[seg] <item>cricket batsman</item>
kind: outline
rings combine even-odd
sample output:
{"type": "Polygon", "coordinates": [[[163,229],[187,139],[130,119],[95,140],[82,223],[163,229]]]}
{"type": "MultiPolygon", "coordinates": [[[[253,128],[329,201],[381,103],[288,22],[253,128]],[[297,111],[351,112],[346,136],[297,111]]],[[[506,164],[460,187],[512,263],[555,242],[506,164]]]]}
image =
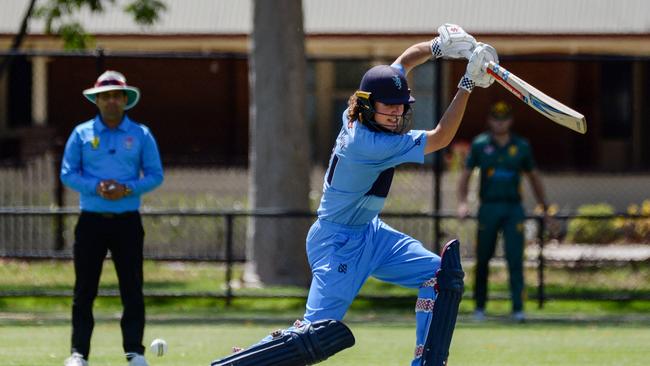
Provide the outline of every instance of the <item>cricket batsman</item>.
{"type": "Polygon", "coordinates": [[[440,257],[429,251],[417,240],[390,227],[379,218],[391,185],[396,166],[405,163],[423,163],[425,155],[446,147],[452,140],[458,129],[473,88],[490,86],[494,80],[481,67],[488,61],[498,61],[496,51],[491,46],[478,43],[458,25],[446,24],[438,28],[439,36],[434,39],[409,46],[392,64],[372,67],[363,76],[359,88],[348,100],[348,108],[341,114],[341,128],[324,178],[323,193],[316,222],[312,226],[306,239],[307,256],[313,276],[303,320],[296,322],[293,327],[272,333],[256,345],[214,362],[211,366],[240,365],[298,366],[315,364],[354,344],[354,336],[341,321],[358,292],[369,276],[391,283],[419,290],[416,306],[416,345],[411,365],[441,366],[446,364],[459,304],[464,286],[458,240],[453,240],[445,246],[440,257]],[[459,58],[469,51],[471,55],[464,75],[458,84],[458,91],[436,127],[429,130],[411,130],[411,105],[416,101],[410,91],[406,77],[413,68],[430,60],[442,57],[459,58]]]}

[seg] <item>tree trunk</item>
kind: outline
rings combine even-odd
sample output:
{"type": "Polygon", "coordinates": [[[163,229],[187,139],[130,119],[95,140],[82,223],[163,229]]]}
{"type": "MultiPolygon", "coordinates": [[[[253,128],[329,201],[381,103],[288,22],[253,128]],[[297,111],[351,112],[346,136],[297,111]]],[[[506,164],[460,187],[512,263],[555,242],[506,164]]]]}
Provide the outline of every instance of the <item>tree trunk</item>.
{"type": "MultiPolygon", "coordinates": [[[[21,22],[21,26],[18,32],[14,37],[10,50],[11,52],[15,52],[19,50],[25,37],[27,33],[28,24],[32,14],[35,4],[36,0],[31,0],[21,22]]],[[[9,54],[4,58],[0,61],[0,79],[3,77],[5,69],[9,67],[14,56],[13,54],[9,54]]]]}
{"type": "MultiPolygon", "coordinates": [[[[259,0],[254,2],[254,24],[249,65],[249,74],[251,98],[250,117],[250,158],[251,180],[249,186],[250,207],[255,210],[280,210],[309,212],[310,165],[310,150],[307,125],[305,118],[305,75],[306,65],[304,43],[302,0],[283,0],[273,1],[259,0]]],[[[248,229],[247,264],[244,278],[247,283],[258,282],[275,285],[307,285],[310,277],[305,252],[305,238],[312,218],[280,218],[258,217],[250,219],[248,229]]]]}

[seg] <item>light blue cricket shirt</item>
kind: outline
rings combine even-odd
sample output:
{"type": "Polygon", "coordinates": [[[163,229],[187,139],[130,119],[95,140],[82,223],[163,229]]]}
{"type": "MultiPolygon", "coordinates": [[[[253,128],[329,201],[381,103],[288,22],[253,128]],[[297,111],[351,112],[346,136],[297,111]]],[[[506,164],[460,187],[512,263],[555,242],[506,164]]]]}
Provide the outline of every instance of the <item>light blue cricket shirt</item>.
{"type": "Polygon", "coordinates": [[[141,195],[152,190],[163,182],[163,171],[160,156],[155,139],[147,127],[131,120],[126,115],[116,129],[109,129],[102,121],[98,114],[96,117],[77,126],[71,134],[66,144],[62,161],[60,177],[64,184],[80,193],[80,210],[85,211],[118,213],[138,210],[141,202],[141,195]],[[101,197],[95,192],[100,180],[113,179],[128,186],[133,192],[120,200],[108,200],[101,197]]]}
{"type": "Polygon", "coordinates": [[[395,166],[409,162],[422,164],[424,160],[424,150],[426,143],[426,130],[412,130],[402,135],[372,131],[357,120],[348,128],[347,109],[342,116],[342,127],[337,139],[324,180],[323,193],[318,211],[319,219],[346,225],[354,226],[367,224],[382,210],[391,185],[395,166]]]}

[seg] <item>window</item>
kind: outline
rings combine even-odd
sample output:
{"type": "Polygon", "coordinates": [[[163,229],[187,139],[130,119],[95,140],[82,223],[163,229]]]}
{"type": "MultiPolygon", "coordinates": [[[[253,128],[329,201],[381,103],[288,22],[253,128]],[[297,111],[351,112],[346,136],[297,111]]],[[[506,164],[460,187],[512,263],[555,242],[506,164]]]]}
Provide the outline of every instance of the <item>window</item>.
{"type": "Polygon", "coordinates": [[[632,106],[633,101],[632,94],[632,63],[628,61],[620,62],[611,61],[609,62],[603,62],[601,77],[602,83],[601,88],[602,92],[601,111],[603,118],[603,122],[602,137],[606,139],[626,139],[631,137],[633,119],[632,106]]]}

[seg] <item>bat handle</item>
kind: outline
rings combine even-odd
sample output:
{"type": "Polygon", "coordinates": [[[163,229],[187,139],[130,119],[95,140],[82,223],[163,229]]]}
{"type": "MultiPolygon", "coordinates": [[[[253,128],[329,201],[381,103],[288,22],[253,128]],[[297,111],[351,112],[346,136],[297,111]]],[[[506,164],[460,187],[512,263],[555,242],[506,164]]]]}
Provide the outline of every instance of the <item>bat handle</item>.
{"type": "MultiPolygon", "coordinates": [[[[460,52],[463,56],[464,57],[469,60],[472,54],[472,51],[466,50],[464,50],[460,52]]],[[[482,67],[483,71],[487,70],[489,65],[489,63],[485,63],[482,67]]]]}

